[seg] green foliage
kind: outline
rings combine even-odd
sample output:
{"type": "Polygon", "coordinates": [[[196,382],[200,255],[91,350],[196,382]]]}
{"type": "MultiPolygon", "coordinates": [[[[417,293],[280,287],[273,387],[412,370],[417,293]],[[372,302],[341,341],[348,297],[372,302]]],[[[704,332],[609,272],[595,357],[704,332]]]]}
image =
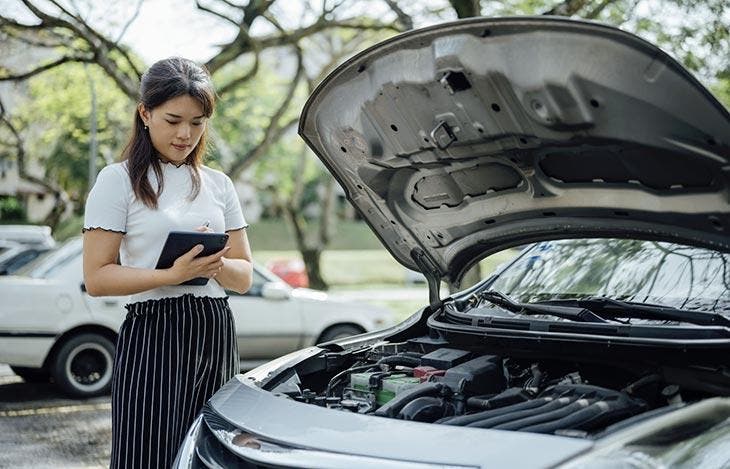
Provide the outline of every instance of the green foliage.
{"type": "Polygon", "coordinates": [[[26,220],[26,215],[25,208],[19,199],[10,195],[6,197],[0,197],[0,219],[5,221],[10,220],[17,221],[26,220]]]}
{"type": "Polygon", "coordinates": [[[32,122],[40,131],[29,143],[27,151],[30,156],[39,160],[46,169],[46,178],[57,182],[68,194],[77,207],[82,206],[88,189],[88,163],[90,143],[91,111],[91,96],[89,79],[93,79],[97,104],[97,169],[107,164],[104,156],[116,160],[126,139],[134,108],[133,104],[101,70],[93,66],[84,67],[80,64],[67,64],[35,77],[29,81],[29,102],[19,110],[19,116],[23,121],[32,122]]]}
{"type": "Polygon", "coordinates": [[[721,103],[723,103],[728,110],[730,110],[730,76],[722,77],[713,85],[710,88],[721,103]]]}
{"type": "MultiPolygon", "coordinates": [[[[221,167],[226,168],[253,148],[263,139],[265,130],[272,116],[283,100],[289,84],[288,79],[261,65],[255,77],[230,90],[219,99],[215,113],[211,121],[212,131],[216,133],[218,145],[213,148],[208,161],[216,161],[221,167]]],[[[249,67],[237,64],[226,67],[215,75],[216,86],[220,87],[247,73],[249,67]]],[[[282,124],[296,116],[296,112],[301,106],[295,102],[281,120],[282,124]]],[[[298,102],[303,104],[304,94],[299,92],[298,102]]]]}
{"type": "Polygon", "coordinates": [[[53,235],[56,240],[60,242],[69,239],[69,238],[81,235],[81,230],[83,226],[83,215],[75,215],[61,222],[54,228],[53,235]]]}

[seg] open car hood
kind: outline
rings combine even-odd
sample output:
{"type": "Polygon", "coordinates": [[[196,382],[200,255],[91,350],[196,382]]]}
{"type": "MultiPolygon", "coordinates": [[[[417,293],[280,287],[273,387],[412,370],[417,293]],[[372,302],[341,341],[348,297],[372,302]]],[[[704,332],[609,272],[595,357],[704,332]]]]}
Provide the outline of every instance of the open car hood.
{"type": "Polygon", "coordinates": [[[539,240],[574,237],[625,237],[672,241],[730,252],[730,114],[710,93],[678,63],[656,47],[635,36],[611,27],[562,18],[523,18],[463,20],[406,33],[376,45],[347,61],[324,79],[305,104],[298,131],[343,187],[348,197],[394,257],[406,267],[455,283],[483,255],[511,246],[539,240]]]}

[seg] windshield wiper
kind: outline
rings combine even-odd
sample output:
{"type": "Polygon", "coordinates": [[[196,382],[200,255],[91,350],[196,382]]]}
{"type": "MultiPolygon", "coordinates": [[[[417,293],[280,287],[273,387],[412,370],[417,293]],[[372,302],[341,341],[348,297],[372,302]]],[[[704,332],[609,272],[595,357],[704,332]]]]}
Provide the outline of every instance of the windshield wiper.
{"type": "MultiPolygon", "coordinates": [[[[577,308],[585,308],[593,312],[604,316],[608,315],[612,318],[630,318],[652,320],[662,320],[682,322],[700,325],[730,327],[730,319],[720,314],[708,312],[688,310],[658,305],[624,301],[603,297],[588,297],[580,299],[560,300],[550,300],[540,301],[539,305],[562,306],[577,308]]],[[[536,305],[536,302],[529,305],[536,305]]]]}
{"type": "Polygon", "coordinates": [[[511,312],[528,315],[550,315],[579,322],[607,323],[607,321],[584,307],[520,303],[500,292],[491,290],[478,293],[479,298],[511,312]]]}

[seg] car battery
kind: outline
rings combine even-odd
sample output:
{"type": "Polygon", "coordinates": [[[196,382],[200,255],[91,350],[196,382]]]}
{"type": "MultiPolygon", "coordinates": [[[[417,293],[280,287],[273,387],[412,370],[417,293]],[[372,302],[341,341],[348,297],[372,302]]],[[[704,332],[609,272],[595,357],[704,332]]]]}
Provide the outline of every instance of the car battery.
{"type": "Polygon", "coordinates": [[[429,366],[421,366],[413,368],[413,376],[420,379],[421,382],[428,381],[431,376],[443,376],[446,372],[446,370],[439,370],[433,367],[429,366]]]}
{"type": "Polygon", "coordinates": [[[376,373],[370,372],[368,373],[352,373],[350,376],[350,387],[354,390],[367,392],[371,390],[369,385],[370,381],[370,377],[376,373]]]}
{"type": "Polygon", "coordinates": [[[420,378],[411,377],[403,374],[398,374],[383,379],[381,389],[376,392],[376,403],[382,405],[388,402],[400,393],[401,393],[420,384],[421,382],[420,378]]]}

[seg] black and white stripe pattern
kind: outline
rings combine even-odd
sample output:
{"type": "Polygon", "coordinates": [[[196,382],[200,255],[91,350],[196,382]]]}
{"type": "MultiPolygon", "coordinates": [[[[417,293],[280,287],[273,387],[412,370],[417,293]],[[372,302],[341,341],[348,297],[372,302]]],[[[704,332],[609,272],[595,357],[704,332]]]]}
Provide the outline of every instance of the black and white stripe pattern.
{"type": "Polygon", "coordinates": [[[179,297],[145,301],[127,305],[128,314],[121,328],[117,344],[112,385],[112,445],[111,468],[169,468],[188,428],[206,401],[227,381],[239,371],[239,359],[233,318],[226,298],[197,297],[187,294],[179,297]]]}

